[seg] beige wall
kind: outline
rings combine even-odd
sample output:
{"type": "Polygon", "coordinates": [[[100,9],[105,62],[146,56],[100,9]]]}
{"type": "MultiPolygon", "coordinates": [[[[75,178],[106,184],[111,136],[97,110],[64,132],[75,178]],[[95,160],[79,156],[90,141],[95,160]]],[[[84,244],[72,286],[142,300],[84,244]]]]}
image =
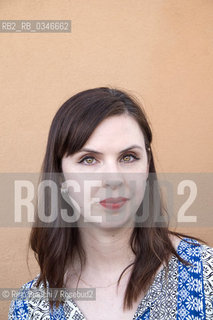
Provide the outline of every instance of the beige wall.
{"type": "MultiPolygon", "coordinates": [[[[72,20],[72,32],[68,34],[46,33],[27,34],[0,33],[1,92],[0,96],[1,112],[1,132],[0,136],[1,172],[38,172],[43,159],[49,126],[56,111],[65,100],[78,91],[97,86],[113,86],[129,90],[145,103],[145,107],[151,122],[154,136],[153,145],[158,172],[213,172],[212,128],[213,76],[212,54],[213,46],[213,4],[212,0],[105,0],[70,0],[64,1],[0,0],[0,19],[28,20],[43,19],[65,19],[72,20]]],[[[31,252],[30,259],[31,275],[26,266],[26,246],[30,229],[9,229],[1,229],[1,267],[0,273],[1,287],[19,287],[37,274],[38,268],[31,252]]],[[[201,237],[213,246],[213,228],[186,230],[201,237]]],[[[7,319],[8,304],[0,302],[0,318],[7,319]]]]}

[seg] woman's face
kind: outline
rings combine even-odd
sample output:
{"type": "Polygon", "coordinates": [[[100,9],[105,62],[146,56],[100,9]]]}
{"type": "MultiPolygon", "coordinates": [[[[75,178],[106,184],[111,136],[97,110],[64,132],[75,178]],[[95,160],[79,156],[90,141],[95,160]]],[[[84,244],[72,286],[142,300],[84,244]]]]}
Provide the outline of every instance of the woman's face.
{"type": "Polygon", "coordinates": [[[81,150],[70,156],[62,158],[62,168],[74,211],[79,216],[78,223],[85,222],[104,228],[108,228],[123,227],[133,225],[135,215],[143,199],[149,170],[144,138],[143,134],[137,122],[131,117],[127,115],[118,115],[106,119],[97,127],[81,150]],[[121,199],[110,199],[108,198],[119,198],[121,199]]]}

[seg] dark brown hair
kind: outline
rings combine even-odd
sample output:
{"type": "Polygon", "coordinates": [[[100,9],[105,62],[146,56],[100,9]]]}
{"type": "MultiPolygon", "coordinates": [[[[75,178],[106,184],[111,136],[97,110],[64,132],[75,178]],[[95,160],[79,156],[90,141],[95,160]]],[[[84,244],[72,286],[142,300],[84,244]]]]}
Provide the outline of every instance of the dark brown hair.
{"type": "MultiPolygon", "coordinates": [[[[60,185],[63,179],[59,181],[57,174],[62,173],[61,161],[64,154],[71,155],[78,151],[82,148],[98,125],[105,119],[112,116],[126,114],[135,119],[139,125],[144,136],[146,149],[149,163],[149,173],[152,173],[157,181],[156,171],[151,146],[152,138],[152,134],[148,119],[139,101],[135,97],[123,90],[105,87],[101,87],[83,91],[76,94],[66,101],[58,110],[52,122],[49,133],[45,155],[42,166],[41,171],[40,181],[46,178],[46,174],[60,185]]],[[[154,225],[153,209],[150,205],[149,218],[149,226],[135,226],[129,242],[133,252],[135,253],[135,261],[123,270],[118,280],[118,285],[125,270],[133,264],[133,269],[125,293],[123,308],[129,308],[130,309],[141,293],[146,291],[151,284],[155,273],[164,261],[168,267],[169,257],[174,254],[181,262],[188,264],[178,254],[173,246],[169,236],[170,234],[175,235],[180,238],[189,236],[182,233],[170,231],[166,222],[161,226],[154,225]]],[[[83,266],[86,262],[86,257],[77,226],[71,228],[63,225],[59,214],[52,226],[46,227],[44,223],[40,223],[38,217],[31,231],[29,245],[32,249],[40,267],[40,274],[37,284],[37,288],[42,281],[45,287],[47,280],[50,288],[64,288],[64,277],[68,263],[77,253],[83,266]]],[[[65,207],[71,216],[73,213],[72,207],[65,202],[60,193],[58,196],[58,209],[65,207]]],[[[149,196],[153,200],[153,184],[150,180],[149,196]]],[[[45,209],[48,213],[50,200],[48,196],[45,202],[45,209]]],[[[165,210],[162,203],[159,213],[160,215],[165,210]]],[[[56,306],[58,307],[59,303],[64,301],[57,300],[56,306]]],[[[198,238],[194,237],[192,238],[204,242],[198,238]]],[[[50,301],[51,308],[53,306],[52,300],[50,301]]]]}

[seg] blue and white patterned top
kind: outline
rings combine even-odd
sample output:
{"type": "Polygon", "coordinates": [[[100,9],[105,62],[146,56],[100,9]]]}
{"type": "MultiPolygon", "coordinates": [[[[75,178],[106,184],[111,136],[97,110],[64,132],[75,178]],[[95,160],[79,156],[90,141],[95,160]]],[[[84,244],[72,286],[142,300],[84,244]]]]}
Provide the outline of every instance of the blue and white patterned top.
{"type": "MultiPolygon", "coordinates": [[[[165,267],[158,273],[148,291],[139,304],[132,320],[176,320],[200,320],[204,319],[208,320],[213,319],[213,248],[201,244],[196,240],[189,238],[183,238],[189,242],[181,241],[177,249],[178,254],[184,259],[193,264],[192,266],[186,266],[179,261],[173,254],[169,262],[168,278],[165,277],[166,272],[165,267]],[[194,246],[193,243],[199,244],[199,246],[194,246]]],[[[16,298],[11,302],[7,320],[29,319],[44,320],[86,320],[86,317],[73,299],[66,299],[65,304],[56,310],[55,306],[52,313],[47,299],[33,296],[33,298],[21,299],[16,298]]],[[[20,292],[27,289],[34,288],[39,275],[37,275],[33,280],[25,284],[20,288],[20,292]]],[[[45,288],[41,282],[39,289],[45,288]]]]}

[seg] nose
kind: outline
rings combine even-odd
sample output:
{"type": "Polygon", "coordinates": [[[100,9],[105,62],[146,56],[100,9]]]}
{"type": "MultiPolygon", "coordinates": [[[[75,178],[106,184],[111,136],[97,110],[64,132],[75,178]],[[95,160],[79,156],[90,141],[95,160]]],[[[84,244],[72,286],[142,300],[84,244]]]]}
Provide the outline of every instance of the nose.
{"type": "Polygon", "coordinates": [[[112,178],[114,179],[104,179],[103,182],[103,187],[109,187],[114,190],[115,189],[116,189],[123,185],[123,181],[120,180],[122,179],[118,179],[112,178]]]}
{"type": "Polygon", "coordinates": [[[109,165],[102,174],[102,181],[103,187],[109,187],[113,189],[117,189],[118,188],[124,184],[124,178],[122,174],[118,169],[116,165],[109,165]]]}

